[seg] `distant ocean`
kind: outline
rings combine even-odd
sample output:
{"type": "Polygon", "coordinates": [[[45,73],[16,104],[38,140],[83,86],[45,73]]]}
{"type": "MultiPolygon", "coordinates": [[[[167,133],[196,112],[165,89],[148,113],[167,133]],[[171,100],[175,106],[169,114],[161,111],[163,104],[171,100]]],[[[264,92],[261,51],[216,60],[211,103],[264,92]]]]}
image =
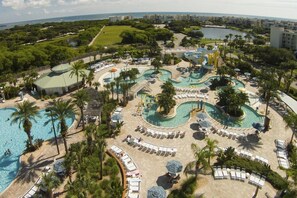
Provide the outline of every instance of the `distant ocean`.
{"type": "Polygon", "coordinates": [[[111,16],[115,16],[128,15],[132,16],[135,18],[141,18],[145,15],[153,14],[168,15],[186,15],[207,16],[232,16],[237,17],[254,18],[263,19],[282,20],[286,20],[295,21],[297,20],[280,18],[268,17],[259,16],[245,15],[226,14],[212,13],[206,13],[184,12],[137,12],[135,13],[113,13],[99,14],[85,15],[73,16],[61,17],[45,19],[34,20],[28,21],[16,22],[12,23],[0,24],[0,30],[5,29],[7,29],[15,26],[16,25],[22,26],[28,24],[34,24],[52,22],[63,22],[61,21],[67,22],[85,20],[98,20],[107,19],[111,16]]]}

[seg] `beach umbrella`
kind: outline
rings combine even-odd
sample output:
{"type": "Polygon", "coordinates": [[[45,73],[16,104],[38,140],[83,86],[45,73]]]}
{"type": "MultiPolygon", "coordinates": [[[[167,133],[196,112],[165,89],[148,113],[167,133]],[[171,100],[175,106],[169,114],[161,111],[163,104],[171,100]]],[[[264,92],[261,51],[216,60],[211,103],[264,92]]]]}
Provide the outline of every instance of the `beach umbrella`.
{"type": "Polygon", "coordinates": [[[245,72],[244,75],[246,76],[250,76],[252,74],[248,72],[245,72]]]}
{"type": "Polygon", "coordinates": [[[147,197],[148,198],[166,198],[166,192],[163,187],[159,186],[155,186],[153,187],[152,187],[148,190],[147,197]]]}
{"type": "Polygon", "coordinates": [[[206,81],[204,84],[207,86],[209,86],[213,84],[209,81],[206,81]]]}
{"type": "Polygon", "coordinates": [[[242,87],[241,87],[239,88],[238,89],[238,90],[245,93],[246,91],[246,89],[242,87]]]}
{"type": "Polygon", "coordinates": [[[264,125],[261,123],[253,123],[252,126],[256,129],[262,131],[265,129],[264,125]]]}
{"type": "Polygon", "coordinates": [[[235,68],[234,71],[239,72],[240,72],[240,69],[239,68],[235,68]]]}
{"type": "Polygon", "coordinates": [[[206,120],[201,120],[203,121],[198,121],[198,123],[201,127],[206,128],[208,128],[212,126],[212,123],[210,121],[206,120]]]}
{"type": "Polygon", "coordinates": [[[122,115],[120,113],[116,113],[112,115],[111,119],[114,120],[118,121],[122,120],[122,115]]]}
{"type": "Polygon", "coordinates": [[[170,160],[169,162],[168,160],[166,167],[169,173],[175,174],[182,171],[183,167],[181,163],[181,162],[174,160],[170,160]]]}
{"type": "Polygon", "coordinates": [[[112,72],[113,72],[113,73],[117,71],[117,68],[113,68],[109,71],[112,72]]]}
{"type": "Polygon", "coordinates": [[[200,119],[204,120],[208,118],[208,115],[206,113],[202,112],[198,112],[196,115],[197,118],[200,119]]]}

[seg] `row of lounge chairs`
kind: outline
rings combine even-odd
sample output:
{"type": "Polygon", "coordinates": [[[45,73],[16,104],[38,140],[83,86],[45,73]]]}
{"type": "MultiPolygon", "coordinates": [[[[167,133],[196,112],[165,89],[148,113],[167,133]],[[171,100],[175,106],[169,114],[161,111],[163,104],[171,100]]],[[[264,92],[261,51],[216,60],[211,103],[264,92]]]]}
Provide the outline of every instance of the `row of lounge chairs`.
{"type": "Polygon", "coordinates": [[[272,102],[271,101],[270,106],[281,115],[283,116],[288,114],[288,113],[287,109],[282,106],[281,105],[274,102],[272,102]]]}
{"type": "Polygon", "coordinates": [[[134,147],[138,147],[139,149],[140,150],[147,153],[155,154],[163,156],[169,156],[167,155],[175,156],[176,152],[177,152],[177,148],[172,147],[174,148],[168,147],[158,146],[145,142],[139,138],[134,138],[132,137],[126,142],[130,145],[134,147]]]}
{"type": "MultiPolygon", "coordinates": [[[[42,189],[40,186],[40,185],[42,182],[42,177],[39,177],[31,188],[27,191],[25,195],[24,195],[19,198],[29,198],[34,197],[35,194],[40,190],[45,190],[47,189],[42,189]]],[[[45,172],[42,174],[45,175],[49,174],[52,170],[51,168],[47,166],[44,170],[45,172]]]]}
{"type": "Polygon", "coordinates": [[[240,168],[237,168],[231,167],[231,169],[224,167],[214,167],[213,170],[214,170],[213,174],[215,179],[229,179],[242,181],[244,182],[249,176],[249,183],[257,186],[261,188],[264,186],[265,182],[265,177],[258,176],[257,174],[252,173],[251,175],[244,170],[245,169],[240,170],[240,168]]]}
{"type": "Polygon", "coordinates": [[[228,137],[229,139],[238,140],[236,139],[242,140],[240,139],[246,138],[246,134],[244,133],[237,133],[225,130],[226,129],[221,129],[219,130],[213,129],[213,132],[224,137],[228,137]]]}
{"type": "Polygon", "coordinates": [[[289,166],[288,156],[287,152],[286,145],[285,141],[276,139],[275,142],[276,148],[277,146],[276,152],[278,160],[279,166],[283,167],[283,168],[287,169],[291,166],[289,166]]]}
{"type": "MultiPolygon", "coordinates": [[[[254,156],[253,154],[247,151],[243,150],[239,150],[235,148],[234,151],[236,155],[249,159],[255,161],[260,162],[260,163],[269,165],[269,161],[267,159],[257,155],[254,156]]],[[[220,150],[224,151],[228,148],[220,148],[219,146],[218,150],[220,150]]]]}
{"type": "Polygon", "coordinates": [[[121,149],[116,146],[113,145],[111,148],[111,151],[116,154],[116,157],[117,155],[118,159],[120,159],[123,163],[125,167],[128,172],[133,171],[135,171],[137,168],[135,164],[126,152],[125,152],[121,149]]]}
{"type": "Polygon", "coordinates": [[[176,91],[185,92],[199,93],[201,91],[199,89],[187,88],[182,88],[176,87],[175,89],[176,91]]]}
{"type": "Polygon", "coordinates": [[[163,139],[164,138],[170,139],[177,138],[184,138],[186,132],[185,131],[181,131],[173,132],[174,131],[167,132],[163,132],[155,130],[141,126],[136,126],[138,127],[134,130],[137,131],[138,131],[144,134],[144,135],[151,136],[151,137],[163,139]]]}
{"type": "Polygon", "coordinates": [[[98,64],[94,71],[95,73],[99,72],[104,69],[111,67],[114,67],[115,65],[116,64],[111,64],[105,65],[101,63],[102,64],[98,64]]]}
{"type": "Polygon", "coordinates": [[[38,192],[40,183],[41,183],[42,179],[40,176],[37,181],[35,183],[30,189],[24,196],[21,197],[24,198],[30,198],[32,197],[38,192]]]}
{"type": "Polygon", "coordinates": [[[208,99],[209,97],[208,95],[200,94],[178,94],[180,95],[176,95],[172,98],[177,99],[184,99],[193,98],[204,99],[208,99]]]}
{"type": "Polygon", "coordinates": [[[127,178],[127,186],[128,191],[126,197],[129,198],[138,198],[140,197],[139,193],[140,191],[140,187],[141,179],[139,178],[140,174],[140,173],[135,164],[129,156],[128,154],[118,147],[114,145],[112,147],[111,145],[110,151],[114,153],[124,166],[125,166],[126,170],[125,174],[127,178]]]}
{"type": "Polygon", "coordinates": [[[260,176],[256,174],[252,173],[250,176],[249,181],[250,184],[257,186],[261,188],[264,186],[266,178],[264,176],[260,176]]]}

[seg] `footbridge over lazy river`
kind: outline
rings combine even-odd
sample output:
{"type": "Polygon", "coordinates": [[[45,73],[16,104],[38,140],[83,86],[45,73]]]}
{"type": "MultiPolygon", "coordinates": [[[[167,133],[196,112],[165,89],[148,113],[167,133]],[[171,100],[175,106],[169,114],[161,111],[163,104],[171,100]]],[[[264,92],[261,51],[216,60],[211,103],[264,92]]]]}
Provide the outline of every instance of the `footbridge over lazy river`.
{"type": "Polygon", "coordinates": [[[150,84],[148,81],[143,81],[138,83],[137,83],[131,87],[129,94],[131,97],[132,95],[134,99],[137,95],[137,94],[140,90],[144,90],[151,91],[150,84]]]}

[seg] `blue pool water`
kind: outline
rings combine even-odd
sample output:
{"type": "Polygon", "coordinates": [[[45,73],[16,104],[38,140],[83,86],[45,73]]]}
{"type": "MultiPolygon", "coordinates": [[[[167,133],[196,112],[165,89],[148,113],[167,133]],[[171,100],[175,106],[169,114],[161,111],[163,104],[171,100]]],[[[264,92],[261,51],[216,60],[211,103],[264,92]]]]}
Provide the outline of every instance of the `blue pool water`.
{"type": "MultiPolygon", "coordinates": [[[[11,126],[10,118],[15,109],[11,108],[6,108],[4,109],[0,109],[0,161],[0,192],[2,192],[5,188],[9,186],[11,182],[15,179],[19,168],[19,158],[25,149],[25,140],[27,140],[27,134],[22,130],[22,124],[20,129],[18,124],[12,124],[11,126]],[[8,156],[3,155],[7,149],[10,149],[12,155],[8,156]]],[[[46,140],[55,136],[51,130],[51,123],[45,126],[44,127],[44,123],[49,119],[45,114],[45,110],[40,110],[40,118],[36,118],[36,122],[32,121],[32,127],[31,134],[34,139],[42,139],[46,140]]],[[[71,126],[75,118],[74,117],[66,120],[67,125],[71,126]]],[[[56,127],[57,135],[59,133],[56,127]]]]}
{"type": "MultiPolygon", "coordinates": [[[[205,87],[205,82],[211,81],[211,80],[220,77],[218,76],[214,76],[210,77],[206,80],[202,82],[198,81],[206,74],[202,72],[193,72],[187,77],[179,77],[178,81],[172,80],[172,74],[170,71],[162,69],[158,70],[161,72],[160,79],[161,81],[165,82],[169,80],[175,87],[198,87],[200,88],[205,87]]],[[[136,82],[140,82],[147,79],[152,75],[155,70],[151,69],[150,69],[148,70],[147,70],[142,74],[140,76],[136,81],[136,82]]],[[[243,88],[245,87],[244,83],[236,79],[232,79],[235,85],[235,88],[243,88]]]]}
{"type": "MultiPolygon", "coordinates": [[[[204,81],[200,81],[203,76],[205,75],[205,71],[197,71],[191,72],[189,76],[187,77],[180,76],[177,80],[172,80],[172,74],[170,71],[163,69],[159,69],[160,73],[159,76],[160,80],[164,82],[169,81],[176,87],[188,87],[199,88],[203,88],[205,87],[205,83],[210,81],[219,77],[220,76],[212,76],[207,79],[204,81]]],[[[150,78],[155,71],[154,69],[148,69],[138,76],[139,77],[135,80],[135,83],[141,82],[150,78]]],[[[244,83],[236,79],[232,79],[236,89],[245,87],[244,83]]],[[[104,79],[106,82],[110,82],[112,78],[108,74],[108,77],[104,79]]],[[[118,71],[114,76],[118,76],[119,75],[119,71],[118,71]]],[[[116,87],[114,87],[114,91],[116,94],[116,87]]],[[[125,80],[128,82],[134,83],[134,82],[125,80]]],[[[121,90],[118,91],[121,93],[121,90]]]]}
{"type": "MultiPolygon", "coordinates": [[[[177,107],[177,112],[176,116],[170,119],[165,119],[159,116],[156,112],[158,106],[154,103],[150,103],[152,104],[150,108],[144,108],[142,115],[146,121],[152,124],[157,126],[168,127],[176,127],[181,125],[187,122],[190,117],[190,113],[192,109],[197,108],[198,102],[186,102],[177,107]]],[[[208,114],[213,118],[222,124],[227,125],[231,127],[242,128],[252,128],[252,123],[257,122],[263,123],[263,117],[261,116],[254,110],[250,107],[246,105],[243,106],[242,109],[245,113],[245,118],[240,121],[229,119],[225,116],[214,106],[208,103],[205,103],[205,108],[208,114]]]]}
{"type": "Polygon", "coordinates": [[[187,103],[182,103],[181,105],[177,107],[176,114],[176,116],[170,119],[165,119],[159,116],[156,112],[158,105],[154,103],[152,105],[150,108],[146,108],[144,109],[142,114],[146,121],[152,124],[157,126],[170,127],[176,127],[185,123],[189,120],[190,116],[190,112],[192,109],[197,107],[197,103],[191,102],[185,102],[187,103]]]}
{"type": "Polygon", "coordinates": [[[218,108],[208,103],[205,103],[205,108],[208,114],[209,115],[216,120],[222,124],[226,125],[230,127],[243,128],[251,128],[253,123],[257,122],[262,123],[264,122],[264,117],[260,115],[253,109],[247,105],[242,106],[242,110],[243,110],[245,114],[245,118],[242,120],[229,119],[224,115],[222,113],[218,108]]]}

